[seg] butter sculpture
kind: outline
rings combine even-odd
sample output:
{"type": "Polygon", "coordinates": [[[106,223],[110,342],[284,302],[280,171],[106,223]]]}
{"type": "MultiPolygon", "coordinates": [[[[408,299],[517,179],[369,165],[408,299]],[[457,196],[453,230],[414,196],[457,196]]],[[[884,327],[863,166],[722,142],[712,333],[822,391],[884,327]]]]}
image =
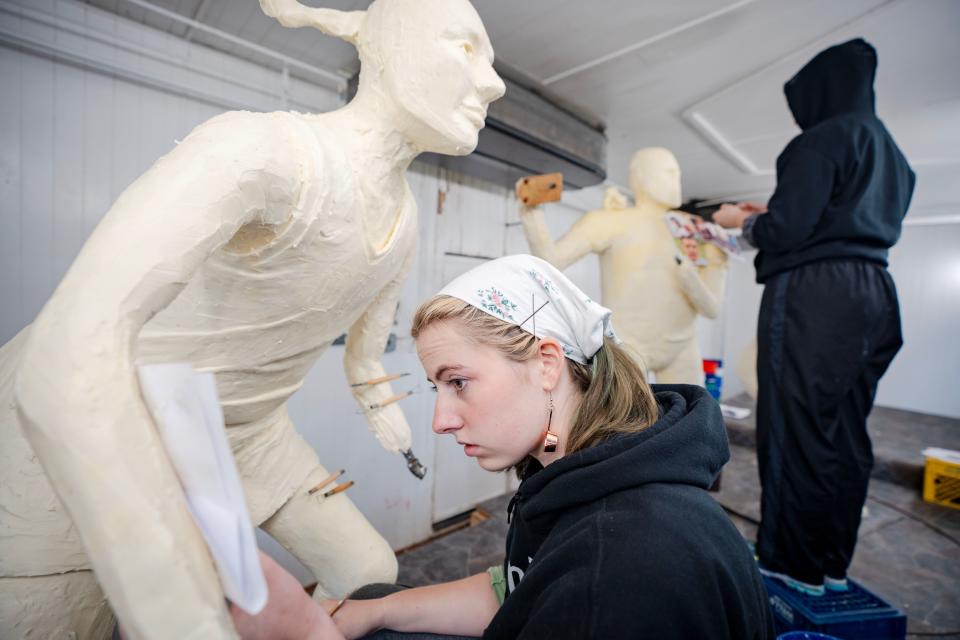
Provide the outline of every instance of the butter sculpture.
{"type": "MultiPolygon", "coordinates": [[[[478,14],[467,0],[375,0],[365,12],[311,9],[294,2],[262,0],[263,10],[287,26],[309,26],[356,44],[362,67],[357,97],[343,109],[323,114],[229,112],[203,123],[129,187],[111,207],[36,320],[0,351],[0,637],[108,637],[112,621],[104,592],[129,638],[229,638],[235,635],[209,554],[188,512],[180,488],[139,389],[134,364],[182,361],[215,375],[231,443],[253,519],[312,570],[320,584],[316,597],[342,596],[363,583],[395,580],[396,561],[391,549],[343,493],[326,499],[306,491],[329,474],[292,425],[285,405],[316,360],[339,334],[348,333],[343,366],[350,384],[368,381],[386,374],[380,362],[403,280],[415,258],[418,212],[404,173],[419,152],[465,155],[474,149],[489,103],[503,95],[505,86],[492,67],[493,51],[478,14]]],[[[353,388],[380,443],[390,451],[410,451],[411,432],[397,403],[370,411],[369,407],[394,395],[388,383],[353,388]]]]}
{"type": "Polygon", "coordinates": [[[563,269],[590,253],[600,254],[603,305],[613,310],[617,334],[655,375],[657,382],[703,385],[704,378],[695,322],[698,315],[713,319],[719,315],[725,286],[727,255],[712,243],[703,246],[705,265],[699,266],[679,253],[665,221],[665,215],[681,204],[680,169],[672,152],[662,148],[646,148],[635,153],[630,166],[630,184],[635,196],[635,206],[628,207],[623,196],[613,189],[605,193],[603,209],[587,212],[557,241],[553,240],[540,208],[521,207],[521,221],[532,253],[563,269]]]}

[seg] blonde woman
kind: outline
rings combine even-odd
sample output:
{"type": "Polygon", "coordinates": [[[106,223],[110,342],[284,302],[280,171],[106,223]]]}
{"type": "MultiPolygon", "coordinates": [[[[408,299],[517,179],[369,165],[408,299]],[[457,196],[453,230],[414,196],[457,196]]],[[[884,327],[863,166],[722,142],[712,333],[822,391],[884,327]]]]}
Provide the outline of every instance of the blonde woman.
{"type": "MultiPolygon", "coordinates": [[[[488,262],[459,277],[418,309],[411,332],[428,379],[437,389],[433,431],[455,438],[482,468],[494,472],[515,468],[524,480],[510,505],[505,564],[460,581],[396,591],[378,599],[348,599],[334,612],[333,621],[347,639],[376,632],[373,638],[411,638],[410,632],[491,638],[658,638],[767,639],[775,636],[765,590],[747,546],[719,506],[706,491],[729,456],[725,432],[718,406],[701,388],[693,386],[648,386],[642,371],[618,345],[607,309],[592,301],[549,263],[521,254],[488,262]]],[[[284,613],[267,622],[238,617],[241,630],[269,627],[276,638],[281,626],[318,616],[310,599],[299,597],[297,607],[284,602],[284,613]]]]}

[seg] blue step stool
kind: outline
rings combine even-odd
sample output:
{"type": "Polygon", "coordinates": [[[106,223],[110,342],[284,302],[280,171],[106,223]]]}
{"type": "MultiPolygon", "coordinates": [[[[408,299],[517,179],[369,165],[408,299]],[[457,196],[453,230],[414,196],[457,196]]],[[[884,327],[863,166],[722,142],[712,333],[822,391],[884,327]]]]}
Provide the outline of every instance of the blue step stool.
{"type": "Polygon", "coordinates": [[[791,589],[775,578],[763,577],[779,634],[791,631],[812,631],[848,640],[905,640],[907,620],[905,615],[854,581],[848,579],[849,589],[844,592],[827,591],[823,596],[810,596],[791,589]]]}

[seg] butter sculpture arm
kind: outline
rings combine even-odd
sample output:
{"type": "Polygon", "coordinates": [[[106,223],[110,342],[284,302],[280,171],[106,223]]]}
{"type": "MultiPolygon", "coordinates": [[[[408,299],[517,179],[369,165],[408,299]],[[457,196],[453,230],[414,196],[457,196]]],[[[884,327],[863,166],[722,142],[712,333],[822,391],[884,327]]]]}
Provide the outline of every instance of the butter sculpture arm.
{"type": "MultiPolygon", "coordinates": [[[[400,271],[380,292],[374,301],[348,331],[344,359],[344,368],[348,382],[353,384],[382,377],[387,373],[380,360],[393,323],[402,284],[413,262],[414,252],[411,246],[400,271]]],[[[352,387],[352,393],[363,410],[371,428],[382,446],[390,452],[405,452],[411,448],[411,431],[400,407],[400,403],[392,403],[382,407],[370,408],[395,395],[388,381],[380,384],[352,387]]]]}
{"type": "Polygon", "coordinates": [[[232,113],[201,126],[132,185],[116,201],[85,246],[31,329],[17,378],[15,395],[22,428],[78,531],[96,575],[129,638],[235,638],[217,576],[204,543],[189,514],[179,483],[141,396],[134,365],[136,340],[143,324],[175,298],[211,252],[226,244],[245,223],[276,224],[288,219],[300,185],[281,176],[298,175],[295,167],[280,166],[291,154],[270,152],[269,145],[291,145],[277,129],[263,130],[270,120],[232,113]]]}
{"type": "Polygon", "coordinates": [[[521,222],[532,254],[545,260],[560,269],[564,269],[590,253],[601,253],[607,249],[613,235],[607,226],[601,224],[594,212],[590,212],[581,217],[559,240],[554,241],[544,218],[543,210],[539,207],[531,208],[522,206],[520,210],[521,222]]]}
{"type": "Polygon", "coordinates": [[[708,265],[699,267],[686,258],[680,258],[681,262],[678,269],[678,281],[685,296],[697,313],[709,319],[714,319],[718,317],[722,308],[727,270],[727,258],[723,251],[716,247],[708,244],[703,249],[708,265]]]}

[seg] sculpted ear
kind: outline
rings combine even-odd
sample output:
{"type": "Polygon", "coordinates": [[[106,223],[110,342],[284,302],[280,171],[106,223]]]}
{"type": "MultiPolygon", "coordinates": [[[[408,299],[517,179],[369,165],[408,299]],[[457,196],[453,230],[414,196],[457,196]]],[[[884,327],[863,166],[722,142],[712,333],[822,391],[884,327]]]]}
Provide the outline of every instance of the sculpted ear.
{"type": "Polygon", "coordinates": [[[356,45],[366,15],[366,11],[342,11],[330,9],[308,7],[295,0],[260,0],[260,5],[265,15],[276,18],[284,27],[312,27],[326,34],[334,36],[356,45]]]}

